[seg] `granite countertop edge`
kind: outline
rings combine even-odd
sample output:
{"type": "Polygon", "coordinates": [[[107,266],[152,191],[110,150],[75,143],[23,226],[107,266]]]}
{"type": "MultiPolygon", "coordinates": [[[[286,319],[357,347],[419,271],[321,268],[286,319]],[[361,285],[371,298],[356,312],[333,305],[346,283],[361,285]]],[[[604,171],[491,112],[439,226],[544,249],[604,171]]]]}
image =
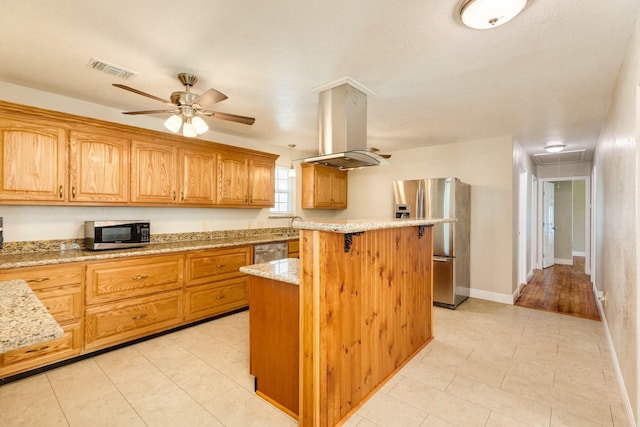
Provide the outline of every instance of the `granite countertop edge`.
{"type": "Polygon", "coordinates": [[[292,228],[302,230],[311,230],[332,232],[344,234],[382,229],[416,226],[431,226],[436,224],[457,222],[457,219],[429,218],[423,219],[374,219],[352,220],[298,220],[293,222],[292,228]]]}
{"type": "Polygon", "coordinates": [[[246,266],[240,267],[240,271],[247,274],[296,285],[300,285],[299,272],[299,258],[287,258],[259,264],[254,264],[246,266]]]}
{"type": "Polygon", "coordinates": [[[65,263],[103,260],[139,256],[166,254],[188,251],[212,249],[273,242],[288,241],[299,239],[297,235],[285,236],[265,234],[245,237],[222,238],[218,239],[156,243],[137,248],[94,251],[83,249],[78,249],[21,253],[4,255],[0,261],[0,270],[5,269],[24,267],[50,265],[65,263]]]}

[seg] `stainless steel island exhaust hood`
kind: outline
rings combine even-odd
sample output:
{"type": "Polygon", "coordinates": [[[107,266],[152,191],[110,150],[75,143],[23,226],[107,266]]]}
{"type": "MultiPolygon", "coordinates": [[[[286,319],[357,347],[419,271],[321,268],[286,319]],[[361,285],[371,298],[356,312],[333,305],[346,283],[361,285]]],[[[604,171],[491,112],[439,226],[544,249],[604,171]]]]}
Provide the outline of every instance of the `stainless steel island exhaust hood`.
{"type": "Polygon", "coordinates": [[[310,163],[337,168],[343,170],[349,170],[372,166],[390,164],[386,159],[372,152],[367,149],[367,95],[349,83],[344,83],[320,92],[319,99],[318,121],[319,127],[319,156],[304,159],[304,163],[310,163]]]}

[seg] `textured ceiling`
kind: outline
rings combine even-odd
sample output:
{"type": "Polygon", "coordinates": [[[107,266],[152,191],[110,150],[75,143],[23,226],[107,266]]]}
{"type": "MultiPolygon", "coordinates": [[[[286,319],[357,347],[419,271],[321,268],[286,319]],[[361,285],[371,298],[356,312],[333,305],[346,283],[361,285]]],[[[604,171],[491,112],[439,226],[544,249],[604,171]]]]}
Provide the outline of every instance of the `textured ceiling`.
{"type": "MultiPolygon", "coordinates": [[[[348,76],[375,92],[368,100],[368,145],[388,151],[513,134],[531,154],[540,153],[547,141],[563,140],[568,150],[593,149],[610,102],[615,81],[631,35],[640,0],[532,0],[520,16],[493,30],[471,30],[461,25],[455,16],[460,0],[333,0],[313,1],[291,0],[196,0],[181,3],[174,0],[49,0],[3,1],[0,18],[0,80],[128,111],[164,108],[157,102],[111,86],[119,82],[163,98],[182,88],[175,74],[188,71],[200,77],[193,91],[203,92],[212,86],[230,97],[214,109],[257,118],[253,127],[211,119],[213,137],[222,143],[226,133],[284,147],[292,143],[307,151],[317,150],[317,87],[348,76]],[[92,56],[137,73],[126,81],[86,67],[92,56]]],[[[157,129],[162,129],[162,116],[157,116],[157,129]]]]}

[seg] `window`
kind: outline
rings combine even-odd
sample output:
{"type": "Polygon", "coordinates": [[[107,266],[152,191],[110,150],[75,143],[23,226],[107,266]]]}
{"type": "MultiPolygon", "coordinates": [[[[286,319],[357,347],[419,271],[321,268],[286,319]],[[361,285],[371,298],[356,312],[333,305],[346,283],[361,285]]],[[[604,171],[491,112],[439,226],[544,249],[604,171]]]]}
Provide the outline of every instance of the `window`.
{"type": "Polygon", "coordinates": [[[275,171],[275,200],[274,207],[270,208],[270,214],[276,216],[293,215],[294,209],[295,177],[288,177],[289,167],[285,166],[276,166],[275,171]]]}

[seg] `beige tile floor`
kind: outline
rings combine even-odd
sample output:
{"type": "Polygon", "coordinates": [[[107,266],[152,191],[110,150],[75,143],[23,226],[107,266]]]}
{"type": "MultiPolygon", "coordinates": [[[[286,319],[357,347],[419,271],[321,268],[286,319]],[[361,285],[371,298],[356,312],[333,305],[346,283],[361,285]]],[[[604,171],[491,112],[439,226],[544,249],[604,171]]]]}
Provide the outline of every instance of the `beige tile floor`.
{"type": "MultiPolygon", "coordinates": [[[[625,426],[626,422],[601,322],[473,299],[469,299],[455,311],[434,307],[434,340],[409,362],[345,423],[346,427],[452,426],[625,426]]],[[[0,387],[0,426],[283,426],[296,426],[296,422],[253,394],[253,379],[248,373],[248,312],[242,312],[52,370],[0,387]]]]}

